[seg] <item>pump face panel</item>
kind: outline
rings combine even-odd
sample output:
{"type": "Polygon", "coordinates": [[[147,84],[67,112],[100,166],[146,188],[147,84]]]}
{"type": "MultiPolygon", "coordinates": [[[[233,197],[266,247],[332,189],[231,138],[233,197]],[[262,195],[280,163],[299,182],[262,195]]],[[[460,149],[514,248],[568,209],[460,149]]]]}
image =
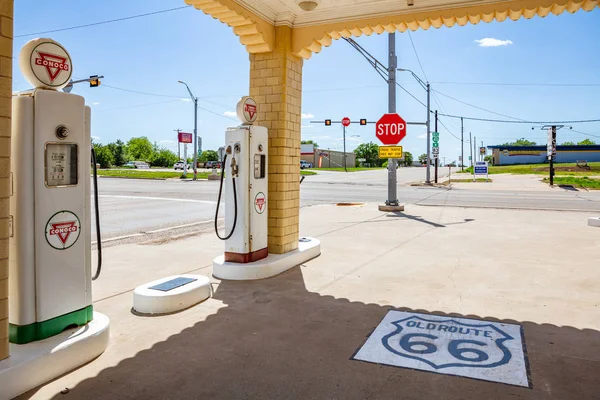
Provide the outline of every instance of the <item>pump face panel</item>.
{"type": "Polygon", "coordinates": [[[11,326],[11,342],[24,341],[22,332],[43,331],[48,335],[62,328],[56,324],[56,318],[61,317],[65,324],[81,325],[91,319],[90,155],[89,108],[85,106],[83,97],[57,91],[39,89],[28,95],[13,97],[13,117],[12,121],[13,143],[12,149],[13,193],[9,207],[14,220],[14,231],[10,241],[10,303],[9,322],[11,326]]]}

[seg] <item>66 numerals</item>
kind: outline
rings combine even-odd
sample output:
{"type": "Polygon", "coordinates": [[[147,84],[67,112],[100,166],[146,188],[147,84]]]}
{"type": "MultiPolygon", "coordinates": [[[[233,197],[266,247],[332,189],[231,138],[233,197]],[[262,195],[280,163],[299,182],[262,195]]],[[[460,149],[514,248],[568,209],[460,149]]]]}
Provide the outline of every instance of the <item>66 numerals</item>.
{"type": "MultiPolygon", "coordinates": [[[[481,341],[461,339],[449,341],[448,348],[448,352],[455,358],[462,361],[471,362],[483,362],[489,359],[488,354],[478,348],[468,347],[461,347],[464,345],[468,345],[487,346],[487,344],[481,341]]],[[[439,337],[427,334],[414,333],[404,335],[399,342],[400,347],[405,351],[412,354],[430,354],[438,351],[438,348],[434,343],[416,340],[410,341],[414,338],[425,338],[435,340],[439,338],[439,337]]]]}

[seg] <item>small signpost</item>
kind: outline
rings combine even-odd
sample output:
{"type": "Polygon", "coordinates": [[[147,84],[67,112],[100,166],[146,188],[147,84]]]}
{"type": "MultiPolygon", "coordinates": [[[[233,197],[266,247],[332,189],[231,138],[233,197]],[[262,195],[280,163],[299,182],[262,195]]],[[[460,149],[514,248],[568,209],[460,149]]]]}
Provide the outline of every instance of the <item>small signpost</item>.
{"type": "Polygon", "coordinates": [[[489,181],[489,173],[488,162],[486,161],[476,161],[474,166],[473,175],[473,181],[475,181],[477,175],[485,175],[487,180],[489,181]]]}

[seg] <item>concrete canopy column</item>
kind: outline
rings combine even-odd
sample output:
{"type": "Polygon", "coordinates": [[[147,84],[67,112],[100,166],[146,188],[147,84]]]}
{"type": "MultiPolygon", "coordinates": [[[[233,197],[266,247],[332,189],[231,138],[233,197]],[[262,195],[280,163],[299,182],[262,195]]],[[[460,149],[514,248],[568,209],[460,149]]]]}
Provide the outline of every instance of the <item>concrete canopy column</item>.
{"type": "Polygon", "coordinates": [[[0,360],[7,358],[9,354],[8,323],[8,288],[9,218],[10,174],[11,135],[12,83],[13,13],[13,0],[0,0],[0,360]]]}
{"type": "Polygon", "coordinates": [[[272,52],[250,54],[250,95],[257,101],[259,114],[256,123],[269,128],[269,177],[268,216],[269,220],[268,233],[268,247],[270,253],[280,254],[295,250],[298,246],[299,230],[300,130],[301,110],[302,70],[303,60],[292,53],[292,28],[278,25],[275,29],[274,47],[272,52]]]}

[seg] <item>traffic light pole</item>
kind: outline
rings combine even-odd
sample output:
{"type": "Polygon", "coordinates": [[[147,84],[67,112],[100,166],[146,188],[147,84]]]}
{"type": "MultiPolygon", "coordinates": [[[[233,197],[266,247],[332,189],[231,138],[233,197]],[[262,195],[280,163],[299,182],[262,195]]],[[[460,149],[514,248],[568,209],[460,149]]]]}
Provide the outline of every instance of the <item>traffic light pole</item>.
{"type": "MultiPolygon", "coordinates": [[[[388,50],[389,50],[388,71],[388,113],[392,114],[396,114],[396,73],[397,63],[395,39],[395,33],[389,33],[388,50]]],[[[388,159],[388,198],[385,203],[386,206],[398,207],[399,205],[397,197],[397,163],[395,159],[388,159]]]]}

